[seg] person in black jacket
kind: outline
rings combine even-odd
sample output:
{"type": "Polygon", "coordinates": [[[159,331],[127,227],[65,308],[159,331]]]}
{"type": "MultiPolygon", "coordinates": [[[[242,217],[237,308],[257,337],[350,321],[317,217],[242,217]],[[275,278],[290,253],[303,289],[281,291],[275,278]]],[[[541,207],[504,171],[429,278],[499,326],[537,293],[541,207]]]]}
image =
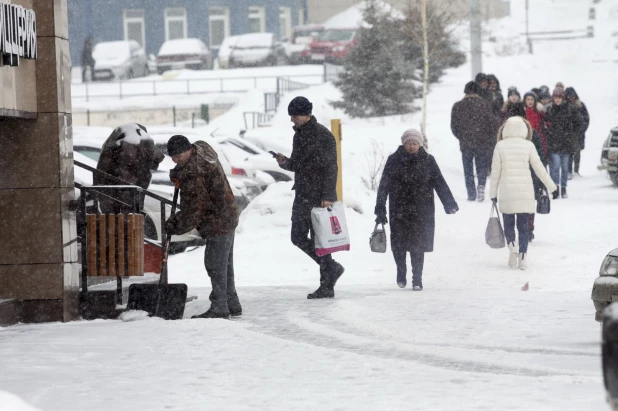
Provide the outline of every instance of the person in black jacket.
{"type": "Polygon", "coordinates": [[[585,135],[590,123],[590,117],[586,106],[579,98],[577,93],[573,87],[567,87],[565,91],[567,101],[576,107],[579,107],[582,119],[579,135],[579,149],[570,157],[569,166],[569,178],[572,178],[573,171],[579,175],[581,156],[581,152],[585,147],[585,135]]]}
{"type": "Polygon", "coordinates": [[[397,283],[401,289],[406,287],[406,253],[410,253],[413,273],[412,284],[414,291],[423,291],[422,277],[424,262],[424,253],[433,251],[434,242],[435,218],[434,189],[437,193],[447,214],[455,214],[459,208],[434,158],[423,149],[423,135],[419,130],[409,129],[402,135],[402,145],[388,158],[380,181],[375,210],[377,224],[386,224],[388,220],[386,216],[386,202],[389,197],[389,214],[391,226],[391,248],[397,267],[397,283]]]}
{"type": "Polygon", "coordinates": [[[94,46],[94,40],[92,36],[89,36],[86,40],[83,47],[82,52],[81,60],[82,70],[82,82],[86,82],[88,79],[87,74],[89,68],[91,78],[94,77],[94,69],[95,61],[92,54],[94,46]]]}
{"type": "Polygon", "coordinates": [[[494,115],[499,116],[504,104],[504,100],[501,89],[499,80],[496,76],[492,74],[487,74],[488,88],[488,100],[491,102],[494,115]]]}
{"type": "Polygon", "coordinates": [[[311,210],[315,207],[330,207],[337,199],[336,187],[338,172],[336,145],[335,139],[329,130],[318,122],[312,114],[312,104],[304,97],[296,97],[289,103],[288,112],[294,125],[293,151],[289,158],[278,152],[277,160],[281,168],[295,173],[295,183],[293,187],[295,194],[292,212],[291,242],[319,264],[320,270],[320,286],[316,291],[308,295],[307,299],[333,298],[335,284],[344,271],[344,267],[333,259],[331,255],[319,257],[315,254],[314,236],[311,219],[311,210]]]}

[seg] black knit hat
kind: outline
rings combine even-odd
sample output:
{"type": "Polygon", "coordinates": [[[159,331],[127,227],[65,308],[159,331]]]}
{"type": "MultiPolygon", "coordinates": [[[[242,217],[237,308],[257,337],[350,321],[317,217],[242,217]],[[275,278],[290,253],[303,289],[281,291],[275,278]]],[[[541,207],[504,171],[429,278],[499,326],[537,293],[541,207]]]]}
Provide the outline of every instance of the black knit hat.
{"type": "Polygon", "coordinates": [[[475,82],[478,84],[479,84],[484,81],[488,81],[487,76],[486,74],[482,73],[478,73],[475,78],[475,82]]]}
{"type": "Polygon", "coordinates": [[[464,92],[466,94],[479,94],[479,88],[478,84],[472,81],[470,81],[465,85],[464,92]]]}
{"type": "Polygon", "coordinates": [[[518,103],[513,103],[509,104],[507,109],[508,117],[518,116],[524,118],[526,118],[526,112],[525,108],[524,103],[520,102],[516,102],[518,103]]]}
{"type": "Polygon", "coordinates": [[[313,106],[311,102],[305,97],[300,96],[293,99],[290,103],[288,107],[288,114],[291,116],[307,116],[311,115],[313,106]]]}
{"type": "Polygon", "coordinates": [[[579,99],[579,97],[577,93],[573,87],[567,87],[565,91],[566,98],[570,100],[572,98],[579,99]]]}
{"type": "Polygon", "coordinates": [[[507,98],[512,96],[513,95],[517,95],[521,100],[521,95],[517,89],[516,87],[509,87],[508,91],[507,98]]]}
{"type": "Polygon", "coordinates": [[[191,149],[192,146],[187,137],[180,135],[173,135],[169,140],[167,144],[167,151],[169,156],[174,156],[185,152],[191,149]]]}

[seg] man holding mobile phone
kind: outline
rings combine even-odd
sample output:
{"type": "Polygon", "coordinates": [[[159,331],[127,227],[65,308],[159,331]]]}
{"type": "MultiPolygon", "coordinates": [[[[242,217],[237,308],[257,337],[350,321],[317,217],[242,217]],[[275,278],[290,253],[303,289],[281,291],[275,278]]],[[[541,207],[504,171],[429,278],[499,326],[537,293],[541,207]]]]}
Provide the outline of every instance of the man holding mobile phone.
{"type": "Polygon", "coordinates": [[[335,139],[329,130],[318,122],[312,114],[312,103],[304,97],[299,96],[293,99],[289,105],[288,112],[294,125],[293,151],[289,158],[280,153],[276,154],[276,159],[281,168],[295,173],[295,183],[293,187],[295,191],[295,198],[292,211],[291,241],[320,266],[320,285],[318,289],[306,297],[309,299],[334,298],[334,288],[337,281],[344,272],[344,267],[333,259],[331,255],[320,257],[315,254],[314,236],[311,219],[311,210],[315,207],[330,207],[337,199],[336,187],[338,171],[335,139]]]}

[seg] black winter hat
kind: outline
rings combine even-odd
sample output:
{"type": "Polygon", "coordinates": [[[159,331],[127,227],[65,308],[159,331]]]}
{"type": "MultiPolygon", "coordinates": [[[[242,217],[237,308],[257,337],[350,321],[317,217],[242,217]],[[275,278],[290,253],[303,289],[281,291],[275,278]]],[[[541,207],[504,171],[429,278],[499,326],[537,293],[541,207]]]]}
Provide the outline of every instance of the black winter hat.
{"type": "Polygon", "coordinates": [[[511,117],[518,116],[524,118],[526,118],[526,112],[524,104],[525,103],[519,102],[515,103],[513,103],[508,105],[507,111],[509,118],[511,117]]]}
{"type": "Polygon", "coordinates": [[[167,151],[169,156],[174,156],[185,152],[191,149],[192,145],[186,137],[181,135],[173,135],[169,140],[167,144],[167,151]]]}
{"type": "Polygon", "coordinates": [[[507,97],[510,97],[512,95],[517,95],[521,100],[521,95],[517,89],[516,87],[509,87],[507,97]]]}
{"type": "Polygon", "coordinates": [[[306,116],[311,115],[313,107],[311,102],[305,97],[300,96],[293,99],[290,103],[288,107],[288,114],[291,116],[306,116]]]}
{"type": "Polygon", "coordinates": [[[488,81],[487,77],[488,76],[483,73],[478,73],[475,78],[475,81],[478,85],[479,84],[484,81],[488,81]]]}
{"type": "Polygon", "coordinates": [[[579,97],[577,93],[573,87],[567,87],[565,91],[566,97],[568,99],[574,98],[579,99],[579,97]]]}
{"type": "Polygon", "coordinates": [[[465,85],[464,92],[466,94],[479,94],[479,88],[478,84],[472,81],[470,81],[465,85]]]}

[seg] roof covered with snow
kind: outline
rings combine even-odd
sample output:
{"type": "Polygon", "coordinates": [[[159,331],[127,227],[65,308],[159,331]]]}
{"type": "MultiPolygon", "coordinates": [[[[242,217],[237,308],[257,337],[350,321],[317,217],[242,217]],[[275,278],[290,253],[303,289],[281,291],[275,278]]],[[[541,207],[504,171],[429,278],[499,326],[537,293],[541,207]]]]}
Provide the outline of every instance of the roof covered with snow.
{"type": "MultiPolygon", "coordinates": [[[[367,1],[362,1],[357,4],[330,18],[324,24],[324,28],[360,28],[363,24],[363,14],[367,6],[367,1]]],[[[388,3],[384,1],[377,1],[376,3],[379,10],[385,14],[392,14],[393,17],[399,19],[403,18],[403,14],[393,7],[388,3]]]]}

